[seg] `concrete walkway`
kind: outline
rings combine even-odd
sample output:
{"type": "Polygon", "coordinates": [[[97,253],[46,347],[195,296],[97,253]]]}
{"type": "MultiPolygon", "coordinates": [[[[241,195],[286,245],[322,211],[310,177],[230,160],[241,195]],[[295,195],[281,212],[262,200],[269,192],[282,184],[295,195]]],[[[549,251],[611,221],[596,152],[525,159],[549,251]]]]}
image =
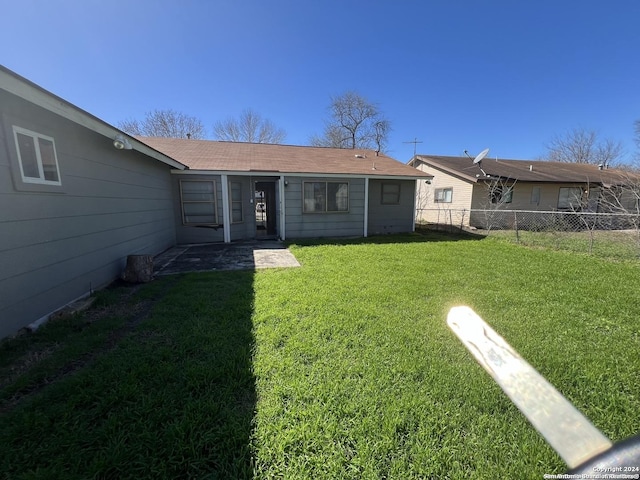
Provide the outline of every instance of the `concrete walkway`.
{"type": "Polygon", "coordinates": [[[154,258],[154,275],[163,275],[192,272],[257,269],[270,268],[300,267],[299,263],[290,251],[284,247],[282,243],[277,241],[253,241],[226,244],[222,243],[199,245],[176,246],[154,258]]]}

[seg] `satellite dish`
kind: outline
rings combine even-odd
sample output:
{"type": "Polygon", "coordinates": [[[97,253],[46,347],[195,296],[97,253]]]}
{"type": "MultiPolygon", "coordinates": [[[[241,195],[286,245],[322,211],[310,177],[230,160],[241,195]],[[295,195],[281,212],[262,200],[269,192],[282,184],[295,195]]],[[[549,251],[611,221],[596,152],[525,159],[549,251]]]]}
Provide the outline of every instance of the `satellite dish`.
{"type": "Polygon", "coordinates": [[[473,164],[479,164],[482,160],[482,159],[486,157],[489,152],[489,147],[478,154],[473,161],[473,164]]]}

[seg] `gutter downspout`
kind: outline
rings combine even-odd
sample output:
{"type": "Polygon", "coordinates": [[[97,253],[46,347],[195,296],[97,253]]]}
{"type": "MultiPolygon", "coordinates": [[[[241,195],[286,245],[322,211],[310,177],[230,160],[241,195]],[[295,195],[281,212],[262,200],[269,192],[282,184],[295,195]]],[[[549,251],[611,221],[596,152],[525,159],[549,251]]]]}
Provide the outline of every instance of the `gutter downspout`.
{"type": "Polygon", "coordinates": [[[365,176],[364,193],[364,215],[363,236],[364,238],[368,237],[368,214],[369,192],[369,178],[365,176]]]}
{"type": "Polygon", "coordinates": [[[230,234],[230,217],[229,213],[230,207],[229,202],[228,175],[223,174],[221,175],[222,193],[223,219],[223,231],[224,243],[231,243],[230,234]]]}
{"type": "Polygon", "coordinates": [[[286,214],[285,197],[285,180],[282,174],[279,179],[279,193],[280,215],[280,227],[279,236],[283,242],[286,238],[286,225],[285,218],[286,214]]]}

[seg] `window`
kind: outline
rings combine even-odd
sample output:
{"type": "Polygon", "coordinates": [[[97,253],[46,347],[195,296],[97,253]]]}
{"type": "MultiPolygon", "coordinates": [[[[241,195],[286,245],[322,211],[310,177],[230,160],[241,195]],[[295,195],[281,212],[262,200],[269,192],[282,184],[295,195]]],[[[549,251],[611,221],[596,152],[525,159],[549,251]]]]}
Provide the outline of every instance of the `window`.
{"type": "Polygon", "coordinates": [[[530,202],[532,204],[539,205],[540,201],[541,188],[539,187],[533,187],[532,190],[530,202]]]}
{"type": "Polygon", "coordinates": [[[580,208],[582,203],[582,187],[561,187],[559,190],[558,209],[569,209],[580,208]]]}
{"type": "Polygon", "coordinates": [[[310,213],[341,212],[348,212],[349,206],[349,187],[348,183],[338,182],[303,182],[303,213],[310,213]]]}
{"type": "Polygon", "coordinates": [[[53,138],[30,131],[19,127],[13,126],[14,137],[16,144],[21,175],[23,182],[53,185],[61,185],[54,140],[53,138]]]}
{"type": "Polygon", "coordinates": [[[381,183],[381,203],[384,205],[398,205],[400,202],[400,183],[381,183]]]}
{"type": "Polygon", "coordinates": [[[452,203],[452,193],[453,189],[450,187],[446,188],[435,189],[434,198],[435,203],[452,203]]]}
{"type": "Polygon", "coordinates": [[[216,197],[215,185],[214,181],[204,180],[181,180],[180,184],[183,224],[186,225],[214,225],[218,224],[217,218],[216,197]]]}
{"type": "Polygon", "coordinates": [[[512,201],[513,189],[514,188],[500,185],[494,185],[489,187],[490,189],[489,196],[492,204],[511,203],[512,201]]]}
{"type": "Polygon", "coordinates": [[[230,196],[231,218],[232,223],[241,223],[243,220],[243,213],[242,190],[242,184],[239,182],[230,182],[230,196]]]}

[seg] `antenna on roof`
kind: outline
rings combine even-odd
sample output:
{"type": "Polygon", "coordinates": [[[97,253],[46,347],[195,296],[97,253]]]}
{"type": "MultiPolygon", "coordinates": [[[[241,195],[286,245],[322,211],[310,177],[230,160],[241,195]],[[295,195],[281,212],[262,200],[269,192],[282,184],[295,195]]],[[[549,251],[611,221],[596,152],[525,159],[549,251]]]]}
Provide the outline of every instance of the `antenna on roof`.
{"type": "Polygon", "coordinates": [[[414,157],[416,154],[416,149],[417,143],[423,143],[422,141],[418,141],[416,136],[413,141],[407,141],[402,143],[408,144],[409,143],[413,143],[414,145],[414,157]]]}

